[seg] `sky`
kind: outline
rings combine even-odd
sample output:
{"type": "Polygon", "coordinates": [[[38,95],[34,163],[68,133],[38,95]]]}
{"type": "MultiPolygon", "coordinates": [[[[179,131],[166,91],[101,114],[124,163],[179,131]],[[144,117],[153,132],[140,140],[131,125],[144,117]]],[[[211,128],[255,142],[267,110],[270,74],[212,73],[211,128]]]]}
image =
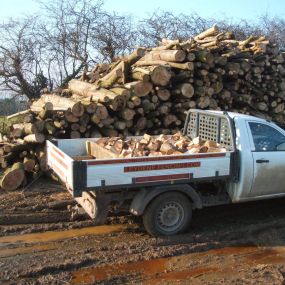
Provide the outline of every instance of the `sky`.
{"type": "MultiPolygon", "coordinates": [[[[195,12],[204,17],[208,17],[220,19],[227,18],[233,18],[234,20],[243,19],[254,21],[261,15],[267,14],[272,17],[278,16],[285,18],[285,0],[237,0],[233,1],[229,0],[144,0],[140,1],[136,0],[105,0],[105,8],[109,11],[114,11],[125,14],[132,14],[134,17],[139,18],[149,15],[158,10],[165,10],[177,13],[188,13],[195,12]]],[[[0,20],[2,21],[10,17],[20,17],[26,14],[34,14],[38,11],[39,7],[36,0],[0,0],[0,20]]]]}

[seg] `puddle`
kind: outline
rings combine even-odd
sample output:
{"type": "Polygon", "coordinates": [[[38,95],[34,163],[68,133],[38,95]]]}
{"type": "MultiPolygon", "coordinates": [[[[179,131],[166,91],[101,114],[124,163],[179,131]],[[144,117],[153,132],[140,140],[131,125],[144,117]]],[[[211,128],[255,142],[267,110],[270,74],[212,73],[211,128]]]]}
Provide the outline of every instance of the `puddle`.
{"type": "Polygon", "coordinates": [[[8,236],[0,237],[0,247],[7,246],[7,244],[24,243],[28,244],[42,242],[48,242],[60,240],[77,237],[89,235],[98,235],[118,232],[124,230],[127,226],[117,225],[109,225],[107,226],[87,227],[78,229],[74,229],[61,231],[49,231],[41,233],[35,233],[22,235],[12,236],[8,236]]]}
{"type": "Polygon", "coordinates": [[[285,247],[277,247],[273,249],[269,248],[261,248],[251,245],[248,246],[227,247],[219,249],[215,249],[199,253],[194,253],[166,258],[156,259],[131,263],[109,265],[96,267],[84,268],[74,272],[73,275],[72,284],[87,284],[114,278],[126,277],[128,275],[138,275],[139,280],[144,280],[144,284],[150,285],[159,283],[163,285],[163,280],[171,282],[182,280],[190,280],[204,276],[210,281],[212,276],[216,275],[228,277],[228,273],[234,276],[236,267],[241,268],[261,264],[285,264],[285,247]],[[193,264],[191,268],[191,263],[193,264]]]}
{"type": "Polygon", "coordinates": [[[27,247],[9,248],[1,249],[0,252],[0,258],[7,257],[9,257],[22,254],[26,254],[36,252],[47,251],[51,250],[56,249],[59,247],[54,244],[45,244],[43,245],[35,245],[27,247]]]}
{"type": "Polygon", "coordinates": [[[98,267],[94,267],[82,269],[75,272],[73,276],[72,284],[87,284],[92,283],[96,281],[102,281],[112,277],[126,276],[132,274],[140,274],[146,276],[151,276],[164,271],[166,268],[166,263],[171,259],[165,258],[160,259],[155,259],[146,261],[142,261],[131,263],[109,265],[98,267]]]}
{"type": "MultiPolygon", "coordinates": [[[[88,284],[105,280],[116,277],[125,277],[128,275],[137,275],[141,276],[141,280],[146,279],[143,284],[150,285],[155,284],[164,280],[174,281],[177,280],[182,280],[201,275],[206,273],[215,272],[219,269],[215,267],[199,268],[195,268],[191,270],[179,271],[172,271],[168,272],[169,264],[174,261],[177,261],[177,257],[171,257],[169,258],[165,258],[142,261],[131,263],[109,265],[98,267],[85,268],[74,272],[73,277],[71,284],[75,284],[77,285],[84,284],[88,284]]],[[[187,259],[192,257],[190,256],[187,255],[187,259]]]]}
{"type": "Polygon", "coordinates": [[[73,276],[72,283],[77,285],[82,284],[88,284],[105,280],[109,279],[113,277],[125,277],[128,275],[140,275],[144,279],[149,279],[142,284],[155,284],[160,281],[165,280],[181,280],[207,273],[214,272],[219,269],[215,267],[200,268],[196,268],[192,270],[182,271],[178,271],[166,272],[168,269],[168,263],[178,259],[176,257],[172,257],[168,258],[157,259],[142,261],[131,263],[109,265],[98,267],[94,267],[82,269],[75,272],[73,276]],[[157,276],[159,278],[152,278],[157,276]]]}
{"type": "Polygon", "coordinates": [[[217,249],[213,249],[202,253],[199,253],[200,256],[205,255],[242,255],[258,251],[258,247],[253,245],[243,245],[245,246],[240,246],[226,247],[217,249]]]}
{"type": "Polygon", "coordinates": [[[210,267],[206,268],[197,268],[193,270],[184,271],[180,271],[170,272],[164,273],[157,278],[155,278],[148,280],[143,283],[145,285],[152,285],[159,284],[157,283],[163,284],[163,281],[176,281],[188,279],[192,277],[197,277],[201,275],[203,275],[207,273],[216,272],[218,271],[218,268],[214,267],[210,267]]]}
{"type": "Polygon", "coordinates": [[[248,256],[246,256],[246,260],[248,263],[267,264],[276,264],[285,263],[285,249],[280,247],[276,248],[266,248],[250,255],[248,256]]]}

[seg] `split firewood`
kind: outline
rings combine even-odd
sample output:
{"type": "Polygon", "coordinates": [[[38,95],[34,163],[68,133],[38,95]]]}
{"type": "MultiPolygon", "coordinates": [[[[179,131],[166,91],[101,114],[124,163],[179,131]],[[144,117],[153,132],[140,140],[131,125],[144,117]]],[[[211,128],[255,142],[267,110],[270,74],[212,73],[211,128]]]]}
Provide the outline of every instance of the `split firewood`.
{"type": "Polygon", "coordinates": [[[129,139],[116,138],[102,138],[94,142],[91,141],[86,143],[87,154],[102,159],[112,157],[114,158],[119,157],[135,157],[163,155],[179,155],[185,153],[195,153],[216,152],[226,151],[227,150],[213,141],[208,141],[204,142],[201,138],[198,137],[192,140],[184,136],[180,132],[169,136],[165,135],[153,136],[146,134],[141,138],[138,137],[129,139]],[[96,145],[100,146],[99,150],[96,145]],[[101,148],[102,152],[98,153],[101,148]]]}
{"type": "Polygon", "coordinates": [[[168,155],[172,154],[176,151],[176,147],[172,144],[166,141],[167,142],[162,143],[161,147],[160,148],[160,152],[164,153],[162,154],[166,154],[168,155]]]}
{"type": "Polygon", "coordinates": [[[195,137],[197,138],[193,138],[192,141],[192,142],[194,146],[199,146],[199,147],[203,145],[205,143],[203,139],[200,137],[195,137]]]}

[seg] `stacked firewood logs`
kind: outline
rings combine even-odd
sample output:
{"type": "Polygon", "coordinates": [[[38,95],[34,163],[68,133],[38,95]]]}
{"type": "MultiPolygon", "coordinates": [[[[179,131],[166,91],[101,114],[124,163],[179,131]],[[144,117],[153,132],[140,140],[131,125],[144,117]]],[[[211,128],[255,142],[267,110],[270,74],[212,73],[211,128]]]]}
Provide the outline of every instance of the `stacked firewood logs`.
{"type": "Polygon", "coordinates": [[[192,108],[235,111],[248,114],[261,115],[285,126],[285,53],[278,50],[277,46],[263,37],[251,36],[243,41],[237,41],[231,32],[220,32],[215,26],[184,42],[177,40],[163,40],[160,46],[152,48],[139,48],[130,55],[110,64],[103,63],[95,66],[91,71],[83,73],[79,78],[71,80],[65,89],[57,90],[52,94],[45,92],[39,100],[34,101],[21,122],[13,126],[9,137],[0,150],[0,163],[3,168],[9,167],[15,162],[24,164],[24,160],[35,160],[35,165],[30,173],[37,173],[40,169],[39,150],[47,139],[60,138],[116,137],[121,136],[150,134],[155,135],[165,135],[174,134],[183,127],[187,110],[192,108]],[[13,151],[6,145],[13,145],[17,150],[13,151]]]}
{"type": "MultiPolygon", "coordinates": [[[[3,174],[1,182],[1,187],[6,190],[13,190],[17,188],[22,185],[22,186],[26,185],[29,181],[34,179],[38,177],[40,173],[47,171],[46,160],[46,155],[44,149],[44,145],[33,142],[27,142],[21,139],[16,140],[18,141],[6,142],[8,141],[0,143],[0,165],[2,169],[6,169],[3,174]]],[[[33,136],[36,138],[37,134],[27,135],[31,137],[33,136]]]]}

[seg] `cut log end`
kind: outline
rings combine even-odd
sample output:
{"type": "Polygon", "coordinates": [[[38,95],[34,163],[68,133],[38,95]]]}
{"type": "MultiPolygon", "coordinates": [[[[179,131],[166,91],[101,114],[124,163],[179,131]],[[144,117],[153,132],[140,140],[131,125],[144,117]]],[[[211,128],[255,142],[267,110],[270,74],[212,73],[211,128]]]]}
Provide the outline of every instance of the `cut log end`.
{"type": "Polygon", "coordinates": [[[15,163],[11,168],[6,170],[2,179],[1,184],[2,189],[6,190],[7,191],[11,191],[15,190],[20,187],[20,186],[23,182],[25,178],[25,176],[24,165],[21,163],[15,163]]]}

